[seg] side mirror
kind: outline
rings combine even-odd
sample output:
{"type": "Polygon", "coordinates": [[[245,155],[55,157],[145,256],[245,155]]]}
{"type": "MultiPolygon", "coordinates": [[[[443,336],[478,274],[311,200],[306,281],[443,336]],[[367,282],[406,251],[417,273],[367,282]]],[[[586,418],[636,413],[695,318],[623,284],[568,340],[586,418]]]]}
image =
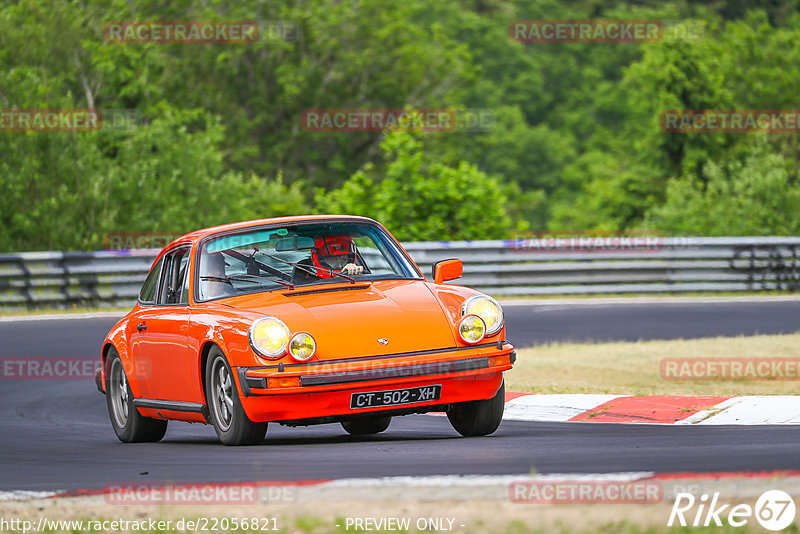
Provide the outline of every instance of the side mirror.
{"type": "Polygon", "coordinates": [[[435,283],[440,284],[446,281],[453,280],[461,277],[463,273],[463,262],[459,259],[446,259],[434,263],[432,267],[433,278],[435,283]]]}

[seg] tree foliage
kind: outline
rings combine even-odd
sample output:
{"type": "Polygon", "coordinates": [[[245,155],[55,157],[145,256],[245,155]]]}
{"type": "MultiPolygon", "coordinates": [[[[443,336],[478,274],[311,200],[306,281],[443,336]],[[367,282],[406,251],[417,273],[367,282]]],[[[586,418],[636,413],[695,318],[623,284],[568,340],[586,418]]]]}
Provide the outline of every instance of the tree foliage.
{"type": "Polygon", "coordinates": [[[649,3],[615,0],[445,0],[340,0],[173,3],[147,0],[24,0],[0,3],[0,109],[86,108],[130,110],[140,119],[132,128],[69,133],[0,131],[0,251],[99,248],[107,231],[177,232],[234,220],[336,210],[372,214],[406,239],[501,238],[520,228],[620,231],[630,229],[688,233],[786,234],[796,232],[800,217],[796,163],[800,154],[800,138],[796,134],[668,133],[659,129],[659,114],[668,109],[794,109],[800,79],[800,17],[798,0],[672,0],[649,3]],[[406,134],[377,132],[310,132],[301,127],[302,112],[311,108],[434,108],[491,110],[495,126],[487,130],[406,134]],[[263,28],[278,20],[297,29],[292,39],[265,38],[248,45],[114,44],[103,41],[104,24],[122,20],[255,20],[263,28]],[[586,19],[664,20],[669,28],[691,25],[692,35],[671,32],[662,42],[645,44],[521,44],[508,37],[508,23],[520,19],[586,19]]]}
{"type": "Polygon", "coordinates": [[[696,234],[714,236],[737,235],[758,235],[766,229],[777,235],[798,235],[800,231],[800,219],[796,216],[800,203],[800,189],[795,165],[780,154],[773,153],[764,138],[757,138],[741,157],[727,158],[721,162],[710,162],[704,167],[702,179],[689,174],[670,182],[667,190],[665,203],[650,211],[647,223],[675,235],[696,234]]]}
{"type": "Polygon", "coordinates": [[[512,222],[507,212],[509,203],[508,189],[496,179],[489,177],[473,164],[463,161],[452,167],[426,157],[421,143],[408,133],[393,133],[386,136],[381,144],[387,163],[379,174],[371,164],[356,173],[339,189],[329,194],[319,193],[318,211],[332,213],[347,213],[375,218],[388,227],[398,239],[446,240],[493,239],[507,237],[512,229],[512,222]]]}

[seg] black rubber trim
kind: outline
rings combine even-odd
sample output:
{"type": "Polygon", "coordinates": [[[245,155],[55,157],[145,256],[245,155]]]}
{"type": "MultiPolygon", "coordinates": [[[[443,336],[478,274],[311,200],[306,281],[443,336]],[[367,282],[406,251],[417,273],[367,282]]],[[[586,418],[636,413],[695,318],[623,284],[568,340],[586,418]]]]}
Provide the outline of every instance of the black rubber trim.
{"type": "MultiPolygon", "coordinates": [[[[281,363],[273,366],[259,366],[249,367],[246,369],[259,370],[270,370],[275,369],[280,370],[281,365],[285,369],[289,368],[306,367],[310,367],[318,365],[328,365],[342,363],[360,362],[387,359],[400,357],[421,356],[442,353],[446,353],[470,350],[480,348],[484,348],[497,347],[498,342],[487,343],[460,347],[452,347],[440,349],[432,349],[420,351],[373,356],[359,357],[335,360],[317,361],[304,363],[288,364],[281,363]]],[[[506,340],[501,343],[507,343],[506,340]]]]}
{"type": "Polygon", "coordinates": [[[367,289],[371,286],[369,285],[362,285],[358,286],[338,287],[319,289],[282,293],[283,295],[288,297],[292,297],[325,293],[345,291],[349,291],[367,289]]]}
{"type": "Polygon", "coordinates": [[[509,356],[510,356],[510,363],[513,364],[516,362],[516,358],[517,356],[515,351],[512,351],[509,356]]]}
{"type": "Polygon", "coordinates": [[[100,393],[105,394],[105,392],[102,387],[102,383],[101,378],[102,368],[98,367],[96,370],[95,376],[94,378],[96,387],[100,393]]]}
{"type": "Polygon", "coordinates": [[[170,401],[146,399],[134,399],[133,403],[135,407],[182,412],[207,414],[205,405],[196,403],[190,403],[175,401],[170,401]]]}
{"type": "Polygon", "coordinates": [[[249,390],[250,388],[267,389],[267,382],[266,378],[262,377],[260,378],[246,377],[246,382],[248,389],[248,393],[246,396],[253,395],[249,390]]]}
{"type": "Polygon", "coordinates": [[[395,367],[348,371],[315,375],[304,375],[300,377],[302,386],[311,386],[341,384],[345,383],[387,379],[423,376],[445,374],[489,368],[488,357],[481,357],[462,360],[407,365],[395,367]]]}
{"type": "Polygon", "coordinates": [[[251,396],[250,387],[248,380],[245,374],[247,367],[238,367],[237,372],[242,392],[245,397],[251,396]]]}

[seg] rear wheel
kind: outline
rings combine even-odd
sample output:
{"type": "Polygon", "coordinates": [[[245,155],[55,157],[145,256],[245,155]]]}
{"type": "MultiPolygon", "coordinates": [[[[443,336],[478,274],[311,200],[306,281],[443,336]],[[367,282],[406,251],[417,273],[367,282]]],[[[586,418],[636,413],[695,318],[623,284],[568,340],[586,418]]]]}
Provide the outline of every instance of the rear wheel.
{"type": "Polygon", "coordinates": [[[484,436],[492,433],[499,427],[504,410],[504,381],[495,396],[487,400],[473,401],[453,404],[447,412],[447,416],[454,429],[463,436],[484,436]]]}
{"type": "Polygon", "coordinates": [[[345,431],[352,435],[361,435],[376,434],[385,431],[389,426],[391,422],[391,417],[374,417],[341,422],[341,424],[345,431]]]}
{"type": "Polygon", "coordinates": [[[165,435],[168,421],[142,416],[133,405],[133,396],[120,358],[116,350],[112,347],[109,351],[106,360],[106,397],[109,414],[113,428],[120,441],[128,443],[137,442],[157,442],[165,435]]]}
{"type": "Polygon", "coordinates": [[[211,421],[221,442],[227,445],[252,445],[259,444],[265,437],[267,430],[268,423],[256,423],[250,420],[245,413],[242,406],[231,369],[221,350],[215,346],[210,351],[206,367],[206,399],[208,404],[211,421]]]}

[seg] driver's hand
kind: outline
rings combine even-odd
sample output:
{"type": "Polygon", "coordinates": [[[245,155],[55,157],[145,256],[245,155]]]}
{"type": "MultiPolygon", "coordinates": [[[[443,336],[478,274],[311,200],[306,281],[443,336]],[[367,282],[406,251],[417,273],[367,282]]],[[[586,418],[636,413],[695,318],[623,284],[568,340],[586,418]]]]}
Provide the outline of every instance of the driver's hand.
{"type": "Polygon", "coordinates": [[[359,275],[363,274],[364,268],[363,266],[359,266],[352,263],[347,263],[343,268],[341,272],[348,275],[359,275]]]}

